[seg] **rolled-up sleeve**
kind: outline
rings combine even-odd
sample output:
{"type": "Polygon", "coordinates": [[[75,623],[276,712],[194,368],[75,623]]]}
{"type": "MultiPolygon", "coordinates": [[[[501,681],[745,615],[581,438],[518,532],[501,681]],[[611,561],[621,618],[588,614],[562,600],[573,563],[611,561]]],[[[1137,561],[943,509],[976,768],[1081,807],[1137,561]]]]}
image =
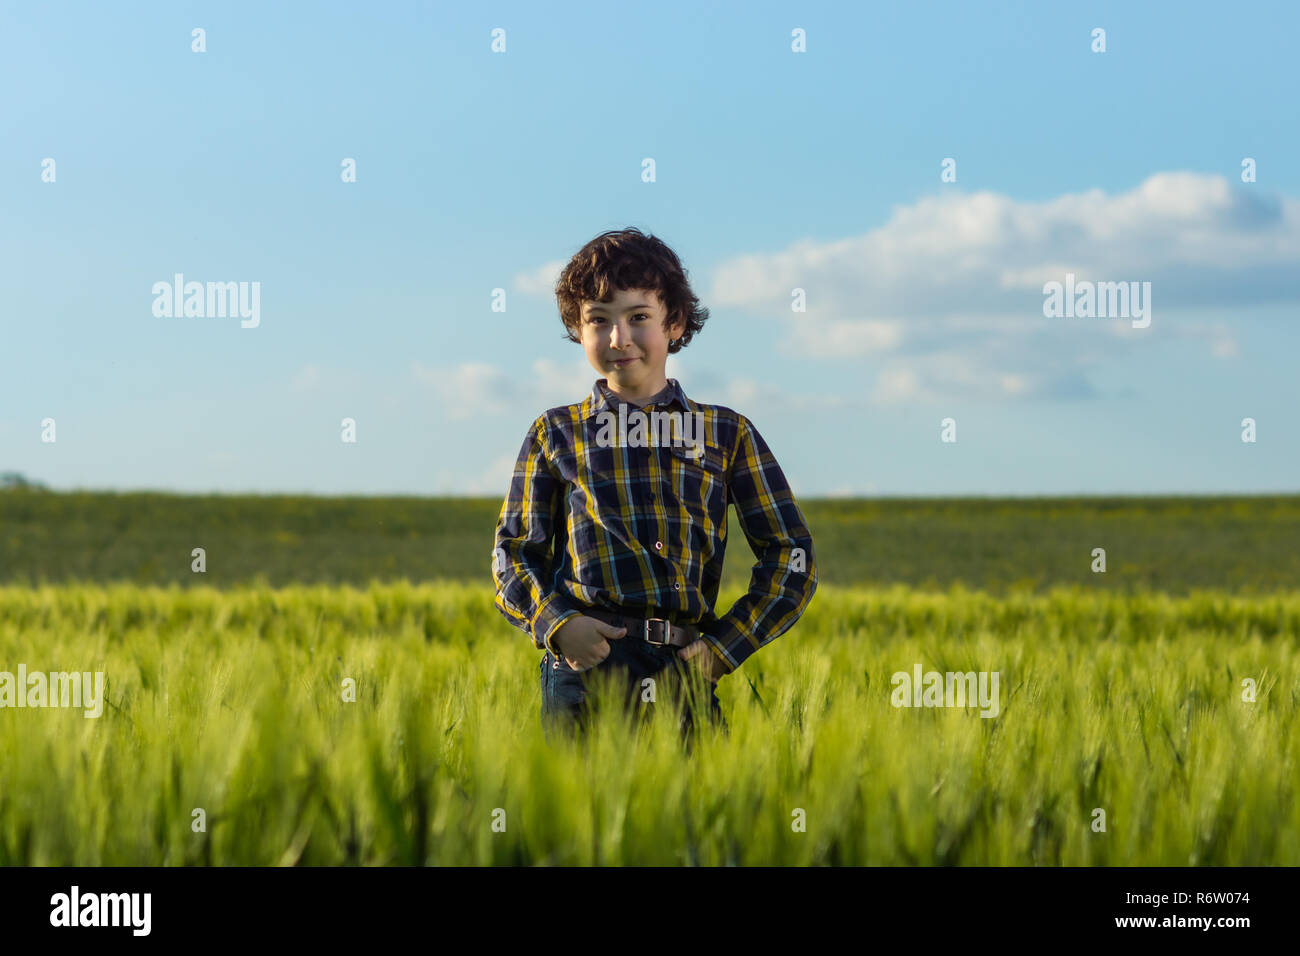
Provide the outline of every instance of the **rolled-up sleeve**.
{"type": "Polygon", "coordinates": [[[736,445],[728,475],[728,494],[751,549],[758,561],[752,567],[749,591],[701,635],[731,672],[747,658],[791,628],[803,613],[816,590],[817,581],[812,538],[792,492],[777,461],[756,428],[742,415],[736,445]]]}
{"type": "Polygon", "coordinates": [[[565,620],[580,613],[571,600],[553,588],[552,543],[556,522],[562,520],[564,482],[554,473],[546,456],[546,425],[544,417],[539,417],[525,438],[516,461],[510,486],[496,525],[492,563],[493,576],[496,584],[495,605],[510,623],[529,633],[536,647],[557,653],[552,642],[554,634],[565,620]]]}

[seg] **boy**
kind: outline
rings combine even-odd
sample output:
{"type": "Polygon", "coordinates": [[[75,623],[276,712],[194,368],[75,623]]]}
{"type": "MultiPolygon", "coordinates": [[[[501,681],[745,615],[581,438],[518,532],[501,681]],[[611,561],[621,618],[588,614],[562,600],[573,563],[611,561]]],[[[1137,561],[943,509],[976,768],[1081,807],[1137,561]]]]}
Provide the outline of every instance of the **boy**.
{"type": "Polygon", "coordinates": [[[796,623],[817,588],[811,536],[781,469],[752,422],[730,408],[693,402],[665,371],[666,356],[687,346],[709,315],[694,295],[678,258],[661,240],[634,229],[603,233],[581,249],[566,266],[555,289],[563,323],[601,377],[582,403],[549,409],[536,419],[524,440],[497,524],[493,560],[497,608],[546,652],[541,663],[542,724],[547,733],[558,719],[586,726],[590,671],[610,673],[625,685],[629,705],[651,697],[642,681],[669,672],[667,687],[680,710],[683,736],[694,728],[692,702],[681,708],[681,691],[709,690],[709,716],[726,728],[715,691],[716,682],[796,623]],[[720,618],[714,614],[723,563],[728,503],[732,503],[755,557],[748,593],[720,618]]]}

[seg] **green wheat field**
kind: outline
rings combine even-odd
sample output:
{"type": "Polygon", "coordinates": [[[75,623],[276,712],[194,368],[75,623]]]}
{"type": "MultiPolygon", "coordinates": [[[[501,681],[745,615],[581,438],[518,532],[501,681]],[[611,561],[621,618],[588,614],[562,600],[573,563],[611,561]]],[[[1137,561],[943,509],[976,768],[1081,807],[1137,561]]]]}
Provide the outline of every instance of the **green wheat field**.
{"type": "MultiPolygon", "coordinates": [[[[717,686],[731,734],[706,730],[687,754],[666,708],[637,725],[608,705],[586,739],[545,741],[540,724],[539,652],[494,609],[489,556],[498,501],[70,495],[21,491],[0,492],[0,671],[104,671],[107,698],[99,719],[70,708],[0,709],[0,865],[1297,865],[1300,850],[1300,498],[813,501],[802,503],[817,546],[820,588],[802,621],[717,686]],[[999,672],[1000,713],[988,719],[972,708],[894,708],[890,675],[922,670],[999,672]],[[191,548],[205,547],[208,572],[191,572],[191,548]],[[1107,548],[1107,573],[1091,572],[1092,548],[1107,548]]],[[[733,516],[721,609],[741,595],[752,558],[733,516]]]]}

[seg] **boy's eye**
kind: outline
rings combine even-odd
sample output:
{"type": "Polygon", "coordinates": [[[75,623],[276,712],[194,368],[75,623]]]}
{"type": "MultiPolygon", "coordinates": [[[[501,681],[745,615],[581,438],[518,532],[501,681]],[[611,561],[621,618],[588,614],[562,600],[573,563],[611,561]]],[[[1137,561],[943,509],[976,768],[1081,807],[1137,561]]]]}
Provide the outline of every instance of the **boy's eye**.
{"type": "MultiPolygon", "coordinates": [[[[589,317],[589,321],[593,323],[599,323],[604,321],[604,316],[598,315],[589,317]]],[[[634,318],[641,318],[648,319],[650,318],[649,314],[643,313],[639,313],[634,316],[634,318]]]]}

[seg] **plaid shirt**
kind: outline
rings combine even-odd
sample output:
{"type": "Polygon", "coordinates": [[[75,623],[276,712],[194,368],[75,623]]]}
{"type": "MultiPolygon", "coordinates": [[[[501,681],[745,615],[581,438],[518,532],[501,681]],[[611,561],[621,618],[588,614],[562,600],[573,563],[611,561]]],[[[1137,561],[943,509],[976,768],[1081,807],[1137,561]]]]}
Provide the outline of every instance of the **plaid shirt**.
{"type": "Polygon", "coordinates": [[[779,465],[753,424],[733,409],[690,401],[674,378],[656,399],[669,410],[689,413],[702,428],[703,453],[673,443],[636,447],[635,431],[627,444],[597,440],[601,412],[617,415],[635,411],[607,390],[601,378],[582,403],[549,409],[534,422],[523,441],[496,528],[493,564],[497,607],[510,623],[531,634],[535,647],[555,651],[552,638],[562,622],[593,607],[694,625],[729,672],[791,627],[805,610],[817,587],[811,535],[779,465]],[[721,618],[714,614],[723,563],[729,503],[733,505],[756,561],[747,593],[721,618]]]}

